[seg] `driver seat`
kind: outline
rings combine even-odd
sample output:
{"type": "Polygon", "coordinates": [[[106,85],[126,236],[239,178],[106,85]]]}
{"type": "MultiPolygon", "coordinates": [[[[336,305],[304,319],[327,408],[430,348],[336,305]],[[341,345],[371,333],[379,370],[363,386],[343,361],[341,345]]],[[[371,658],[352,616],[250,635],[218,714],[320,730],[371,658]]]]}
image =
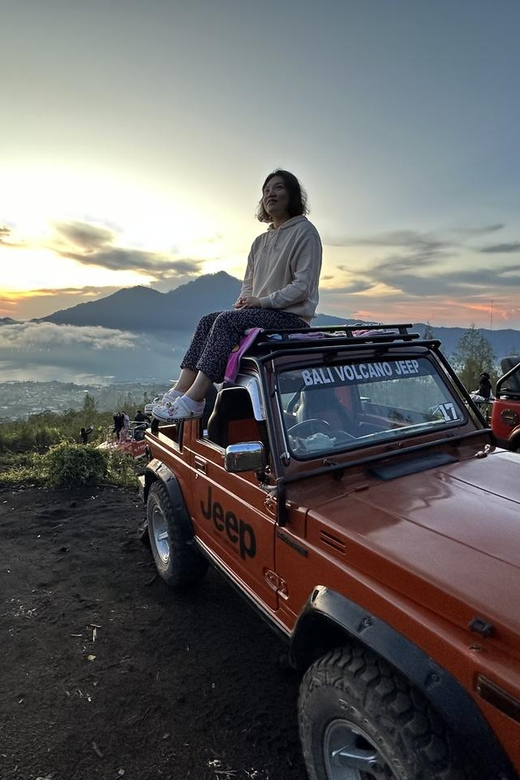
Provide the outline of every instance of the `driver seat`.
{"type": "Polygon", "coordinates": [[[322,388],[315,390],[304,390],[301,392],[300,403],[296,416],[299,423],[311,419],[316,419],[324,421],[329,424],[333,431],[343,431],[353,436],[359,435],[359,427],[355,418],[342,404],[335,393],[334,388],[322,388]]]}
{"type": "Polygon", "coordinates": [[[207,430],[208,439],[223,448],[235,443],[253,441],[264,441],[258,421],[255,419],[250,395],[247,389],[243,387],[222,388],[217,395],[212,413],[208,421],[207,430]]]}

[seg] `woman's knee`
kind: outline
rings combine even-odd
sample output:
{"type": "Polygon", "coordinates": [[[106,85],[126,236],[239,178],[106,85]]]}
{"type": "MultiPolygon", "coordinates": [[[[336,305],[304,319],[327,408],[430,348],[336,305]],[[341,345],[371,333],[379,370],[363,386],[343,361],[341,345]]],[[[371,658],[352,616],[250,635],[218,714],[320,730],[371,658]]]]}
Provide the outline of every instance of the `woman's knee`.
{"type": "Polygon", "coordinates": [[[214,312],[202,316],[198,322],[197,329],[204,329],[210,327],[219,316],[220,316],[221,312],[214,312]]]}
{"type": "Polygon", "coordinates": [[[228,311],[224,311],[219,313],[214,322],[214,327],[222,327],[226,328],[239,326],[243,318],[241,316],[241,312],[237,311],[232,310],[228,311]]]}

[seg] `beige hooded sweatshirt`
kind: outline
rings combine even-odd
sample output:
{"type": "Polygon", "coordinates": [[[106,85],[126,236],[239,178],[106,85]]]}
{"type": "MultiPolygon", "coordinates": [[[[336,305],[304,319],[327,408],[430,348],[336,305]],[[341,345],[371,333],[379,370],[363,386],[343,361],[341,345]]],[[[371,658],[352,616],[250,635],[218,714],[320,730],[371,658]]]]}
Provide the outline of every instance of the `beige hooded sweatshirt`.
{"type": "Polygon", "coordinates": [[[280,309],[297,315],[310,324],[315,313],[319,298],[318,287],[322,261],[322,247],[319,235],[315,227],[303,216],[297,216],[288,220],[277,229],[270,226],[266,232],[255,239],[250,252],[240,297],[254,296],[260,300],[262,308],[280,309]]]}

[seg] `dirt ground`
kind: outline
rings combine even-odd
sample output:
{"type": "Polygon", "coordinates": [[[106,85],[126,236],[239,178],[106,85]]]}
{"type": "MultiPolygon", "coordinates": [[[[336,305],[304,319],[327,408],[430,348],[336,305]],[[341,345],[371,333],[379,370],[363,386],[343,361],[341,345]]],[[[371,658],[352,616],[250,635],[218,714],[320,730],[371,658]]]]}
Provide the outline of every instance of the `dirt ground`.
{"type": "Polygon", "coordinates": [[[250,608],[215,571],[211,570],[195,592],[181,596],[171,591],[156,574],[150,552],[136,536],[144,511],[136,493],[111,488],[74,494],[33,489],[0,492],[0,777],[4,780],[163,780],[303,780],[306,776],[300,753],[296,720],[297,677],[282,670],[278,661],[284,647],[250,608]]]}

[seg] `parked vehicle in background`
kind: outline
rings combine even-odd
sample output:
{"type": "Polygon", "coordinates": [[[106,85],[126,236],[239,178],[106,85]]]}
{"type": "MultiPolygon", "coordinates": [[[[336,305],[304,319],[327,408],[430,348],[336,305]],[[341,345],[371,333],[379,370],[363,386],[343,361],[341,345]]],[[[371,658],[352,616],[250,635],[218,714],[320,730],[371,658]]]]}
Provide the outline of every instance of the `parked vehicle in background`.
{"type": "Polygon", "coordinates": [[[130,421],[130,426],[125,440],[121,442],[116,438],[112,427],[107,428],[105,435],[105,440],[99,445],[99,449],[116,450],[129,455],[136,459],[144,457],[147,453],[147,444],[145,438],[145,433],[147,424],[140,420],[136,421],[130,421]]]}
{"type": "Polygon", "coordinates": [[[503,375],[498,381],[496,387],[496,397],[492,404],[491,419],[491,426],[498,442],[501,446],[516,452],[520,450],[520,356],[502,358],[501,365],[503,375]]]}
{"type": "Polygon", "coordinates": [[[220,390],[206,428],[198,418],[154,428],[145,435],[152,455],[142,482],[150,543],[158,572],[171,587],[185,588],[200,580],[211,562],[288,643],[291,664],[303,673],[298,707],[302,747],[310,780],[516,780],[520,779],[520,483],[517,456],[496,448],[492,434],[434,339],[422,340],[405,325],[388,325],[361,330],[361,326],[315,329],[303,333],[263,331],[242,359],[236,383],[220,390]]]}

